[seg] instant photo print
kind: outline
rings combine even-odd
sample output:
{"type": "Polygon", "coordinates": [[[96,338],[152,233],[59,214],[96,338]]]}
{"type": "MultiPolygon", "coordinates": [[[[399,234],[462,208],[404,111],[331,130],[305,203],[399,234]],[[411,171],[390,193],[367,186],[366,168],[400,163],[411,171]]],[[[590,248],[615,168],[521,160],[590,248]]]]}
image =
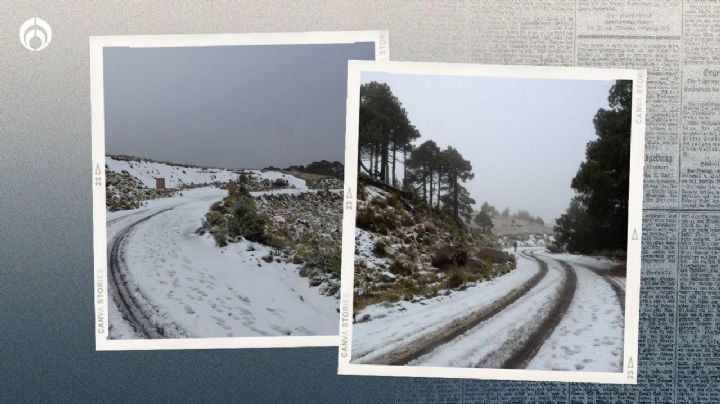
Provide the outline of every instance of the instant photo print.
{"type": "Polygon", "coordinates": [[[612,383],[636,384],[638,340],[645,95],[645,71],[634,70],[396,62],[353,61],[349,63],[339,366],[339,374],[612,383]]]}
{"type": "Polygon", "coordinates": [[[94,290],[96,349],[101,350],[325,346],[337,344],[340,270],[345,106],[348,59],[372,60],[389,58],[387,32],[352,32],[90,37],[92,116],[93,199],[95,280],[94,290]]]}

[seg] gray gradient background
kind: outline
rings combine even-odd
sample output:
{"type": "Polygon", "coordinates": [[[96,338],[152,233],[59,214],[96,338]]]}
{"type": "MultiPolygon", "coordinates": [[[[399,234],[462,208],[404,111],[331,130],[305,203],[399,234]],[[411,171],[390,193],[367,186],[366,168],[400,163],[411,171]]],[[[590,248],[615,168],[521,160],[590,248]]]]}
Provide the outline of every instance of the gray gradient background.
{"type": "MultiPolygon", "coordinates": [[[[333,348],[104,352],[94,352],[92,288],[93,272],[91,194],[91,155],[88,35],[160,34],[329,30],[390,30],[391,59],[404,60],[490,63],[492,49],[482,41],[492,10],[479,3],[376,1],[255,1],[238,3],[158,2],[134,4],[77,2],[70,3],[5,0],[0,8],[0,402],[29,401],[242,401],[381,402],[435,400],[453,402],[528,401],[532,402],[601,400],[636,401],[663,397],[673,380],[649,370],[649,359],[661,356],[640,337],[639,386],[366,377],[341,377],[336,375],[336,352],[333,348]],[[54,41],[43,52],[29,52],[20,45],[17,32],[21,23],[34,15],[45,19],[53,27],[54,41]]],[[[503,60],[507,63],[531,64],[544,62],[530,55],[503,60]]],[[[557,58],[553,63],[572,64],[572,57],[557,58]]],[[[641,308],[642,322],[652,321],[645,308],[641,308]]],[[[545,46],[544,37],[537,37],[537,46],[545,46]]]]}

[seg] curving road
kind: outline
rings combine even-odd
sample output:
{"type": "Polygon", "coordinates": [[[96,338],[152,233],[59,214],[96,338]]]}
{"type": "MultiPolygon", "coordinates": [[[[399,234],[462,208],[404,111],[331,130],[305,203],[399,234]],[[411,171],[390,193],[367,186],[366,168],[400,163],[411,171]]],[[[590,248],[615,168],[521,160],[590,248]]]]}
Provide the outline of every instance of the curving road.
{"type": "MultiPolygon", "coordinates": [[[[531,262],[535,267],[535,273],[504,294],[467,315],[442,324],[436,324],[431,332],[421,330],[408,336],[402,343],[394,343],[393,338],[400,334],[388,326],[386,330],[364,324],[355,324],[358,342],[366,335],[380,341],[384,338],[393,348],[384,350],[383,355],[371,355],[370,348],[363,346],[363,351],[353,349],[353,362],[391,365],[440,366],[519,369],[524,368],[556,370],[602,370],[613,371],[621,368],[622,324],[623,299],[609,276],[604,276],[602,271],[589,269],[575,263],[541,254],[542,249],[523,249],[517,256],[526,271],[531,262]]],[[[382,318],[377,323],[389,323],[388,319],[382,318]]]]}
{"type": "MultiPolygon", "coordinates": [[[[242,240],[219,249],[209,235],[200,236],[194,233],[213,202],[221,200],[227,193],[223,189],[201,188],[184,192],[182,196],[153,201],[141,211],[109,213],[106,221],[108,238],[107,250],[109,301],[109,339],[148,339],[171,338],[306,335],[331,335],[337,332],[337,302],[334,297],[322,295],[298,274],[298,265],[278,259],[266,260],[273,252],[271,247],[242,240]]],[[[314,192],[294,189],[293,192],[314,192]]]]}
{"type": "MultiPolygon", "coordinates": [[[[163,328],[153,324],[151,314],[144,303],[147,299],[138,288],[131,286],[129,282],[130,276],[127,272],[127,268],[124,256],[124,249],[127,244],[126,239],[135,226],[173,208],[165,208],[133,222],[121,230],[108,244],[108,266],[110,286],[116,304],[123,317],[129,324],[135,332],[145,338],[163,338],[166,332],[163,328]]],[[[143,211],[137,213],[147,213],[143,211]]]]}
{"type": "MultiPolygon", "coordinates": [[[[387,355],[380,363],[398,366],[405,365],[451,341],[500,313],[511,304],[515,302],[538,284],[548,274],[548,266],[538,259],[539,271],[525,282],[513,289],[509,293],[487,306],[480,309],[464,318],[458,320],[435,333],[423,336],[423,338],[415,341],[411,345],[387,355]]],[[[534,258],[526,255],[524,256],[534,258]]]]}
{"type": "MultiPolygon", "coordinates": [[[[519,369],[525,368],[553,332],[565,314],[576,292],[577,280],[577,276],[574,269],[568,264],[562,262],[562,266],[565,272],[560,285],[560,292],[556,297],[550,309],[538,324],[534,331],[529,335],[525,344],[521,347],[515,350],[511,356],[503,364],[502,368],[519,369]]],[[[537,261],[539,265],[547,268],[547,262],[533,255],[533,259],[537,261]]]]}
{"type": "Polygon", "coordinates": [[[108,234],[107,254],[108,272],[108,286],[113,298],[114,304],[125,322],[138,337],[149,339],[187,337],[188,333],[175,324],[165,325],[155,320],[161,313],[159,308],[143,292],[129,271],[125,251],[131,236],[139,226],[162,214],[179,207],[201,201],[213,201],[222,199],[222,193],[216,195],[208,196],[204,195],[184,198],[170,198],[166,200],[155,200],[155,205],[127,214],[118,211],[112,219],[107,220],[108,234]],[[117,226],[121,226],[117,231],[117,226]]]}

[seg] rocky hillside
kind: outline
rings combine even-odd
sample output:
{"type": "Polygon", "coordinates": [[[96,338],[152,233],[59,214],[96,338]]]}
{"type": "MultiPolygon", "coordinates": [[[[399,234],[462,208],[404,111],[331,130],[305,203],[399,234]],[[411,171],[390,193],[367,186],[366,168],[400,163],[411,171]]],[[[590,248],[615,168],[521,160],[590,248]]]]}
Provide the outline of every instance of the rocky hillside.
{"type": "Polygon", "coordinates": [[[155,178],[161,177],[165,179],[166,188],[178,188],[195,185],[227,182],[236,179],[239,171],[217,168],[203,167],[167,162],[161,162],[150,159],[130,156],[116,156],[108,155],[105,161],[106,169],[119,173],[124,171],[141,182],[146,188],[155,188],[156,184],[155,178]]]}
{"type": "Polygon", "coordinates": [[[300,275],[309,277],[310,286],[320,286],[323,294],[335,296],[339,289],[341,251],[342,193],[333,191],[320,191],[294,194],[270,194],[257,197],[256,200],[259,212],[268,218],[267,222],[268,244],[278,250],[283,258],[301,266],[300,275]]]}
{"type": "Polygon", "coordinates": [[[236,181],[242,176],[248,190],[252,192],[269,191],[281,189],[307,189],[308,187],[321,189],[342,188],[342,183],[334,178],[326,176],[307,174],[312,185],[306,184],[306,180],[287,173],[270,170],[233,170],[217,168],[191,166],[191,165],[157,161],[149,159],[129,156],[106,156],[106,206],[109,211],[135,209],[141,206],[144,201],[173,195],[177,190],[207,186],[224,186],[228,183],[236,181]],[[166,189],[156,190],[156,178],[164,178],[166,189]]]}
{"type": "Polygon", "coordinates": [[[295,264],[301,276],[307,277],[310,285],[319,287],[322,294],[333,296],[338,296],[340,276],[342,207],[342,195],[340,190],[311,190],[303,180],[285,173],[262,171],[263,178],[257,176],[242,174],[237,182],[231,182],[223,186],[228,190],[228,195],[223,201],[212,205],[197,232],[201,234],[207,232],[211,234],[218,245],[222,246],[245,239],[272,247],[272,252],[263,258],[266,262],[283,262],[295,264]],[[268,181],[273,188],[267,188],[268,181]]]}
{"type": "Polygon", "coordinates": [[[360,178],[358,192],[358,208],[356,220],[355,285],[354,308],[356,312],[369,304],[407,300],[419,300],[466,287],[470,284],[494,277],[514,268],[514,258],[500,251],[497,244],[488,236],[473,228],[459,229],[451,219],[431,209],[424,203],[407,194],[381,188],[364,181],[360,178]]]}
{"type": "Polygon", "coordinates": [[[290,171],[288,174],[304,180],[309,188],[314,189],[322,189],[326,190],[333,189],[337,189],[341,190],[343,187],[343,181],[331,176],[323,175],[301,172],[294,171],[290,171]]]}
{"type": "Polygon", "coordinates": [[[146,187],[141,181],[124,170],[120,172],[116,172],[112,170],[106,169],[106,206],[109,211],[126,210],[139,208],[145,200],[164,197],[172,195],[175,191],[173,190],[158,190],[146,187]]]}
{"type": "Polygon", "coordinates": [[[105,165],[106,189],[106,206],[109,211],[135,209],[141,207],[144,201],[173,195],[177,190],[227,182],[238,178],[238,172],[234,170],[190,166],[190,165],[156,161],[150,159],[128,156],[106,156],[105,165]],[[155,178],[165,178],[166,189],[157,190],[155,178]]]}

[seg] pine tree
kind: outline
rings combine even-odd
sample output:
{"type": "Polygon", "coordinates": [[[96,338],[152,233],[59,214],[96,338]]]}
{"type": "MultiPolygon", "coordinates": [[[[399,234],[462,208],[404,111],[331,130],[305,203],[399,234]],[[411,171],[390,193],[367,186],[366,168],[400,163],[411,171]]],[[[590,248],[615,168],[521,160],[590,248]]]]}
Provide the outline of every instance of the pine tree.
{"type": "Polygon", "coordinates": [[[423,198],[426,202],[431,203],[433,189],[432,184],[432,177],[434,161],[439,157],[440,149],[433,140],[427,140],[414,149],[406,163],[409,174],[409,182],[414,183],[417,188],[419,188],[423,198]]]}
{"type": "Polygon", "coordinates": [[[464,159],[457,149],[449,145],[442,153],[446,166],[446,172],[448,179],[448,183],[450,194],[450,198],[452,209],[452,214],[458,224],[461,224],[460,217],[460,205],[461,183],[474,178],[472,171],[472,166],[470,162],[464,159]]]}
{"type": "Polygon", "coordinates": [[[359,131],[359,155],[358,167],[381,180],[396,185],[396,163],[398,159],[398,153],[405,153],[412,141],[420,136],[418,130],[410,123],[406,111],[386,83],[371,82],[361,86],[360,92],[359,131]],[[364,167],[363,158],[368,159],[369,167],[364,167]]]}
{"type": "Polygon", "coordinates": [[[586,157],[572,181],[571,186],[577,193],[566,213],[556,221],[556,235],[559,245],[564,244],[568,251],[586,253],[602,250],[625,250],[627,243],[627,235],[629,180],[631,118],[632,108],[632,81],[619,80],[611,87],[608,99],[609,109],[599,109],[593,121],[597,138],[586,145],[586,157]]]}
{"type": "Polygon", "coordinates": [[[442,197],[443,206],[441,211],[454,218],[459,227],[463,227],[465,222],[470,222],[473,218],[473,206],[476,202],[470,195],[466,187],[459,183],[457,188],[458,192],[457,206],[454,203],[454,192],[446,194],[442,197]],[[457,208],[457,217],[455,214],[455,210],[457,208]]]}

